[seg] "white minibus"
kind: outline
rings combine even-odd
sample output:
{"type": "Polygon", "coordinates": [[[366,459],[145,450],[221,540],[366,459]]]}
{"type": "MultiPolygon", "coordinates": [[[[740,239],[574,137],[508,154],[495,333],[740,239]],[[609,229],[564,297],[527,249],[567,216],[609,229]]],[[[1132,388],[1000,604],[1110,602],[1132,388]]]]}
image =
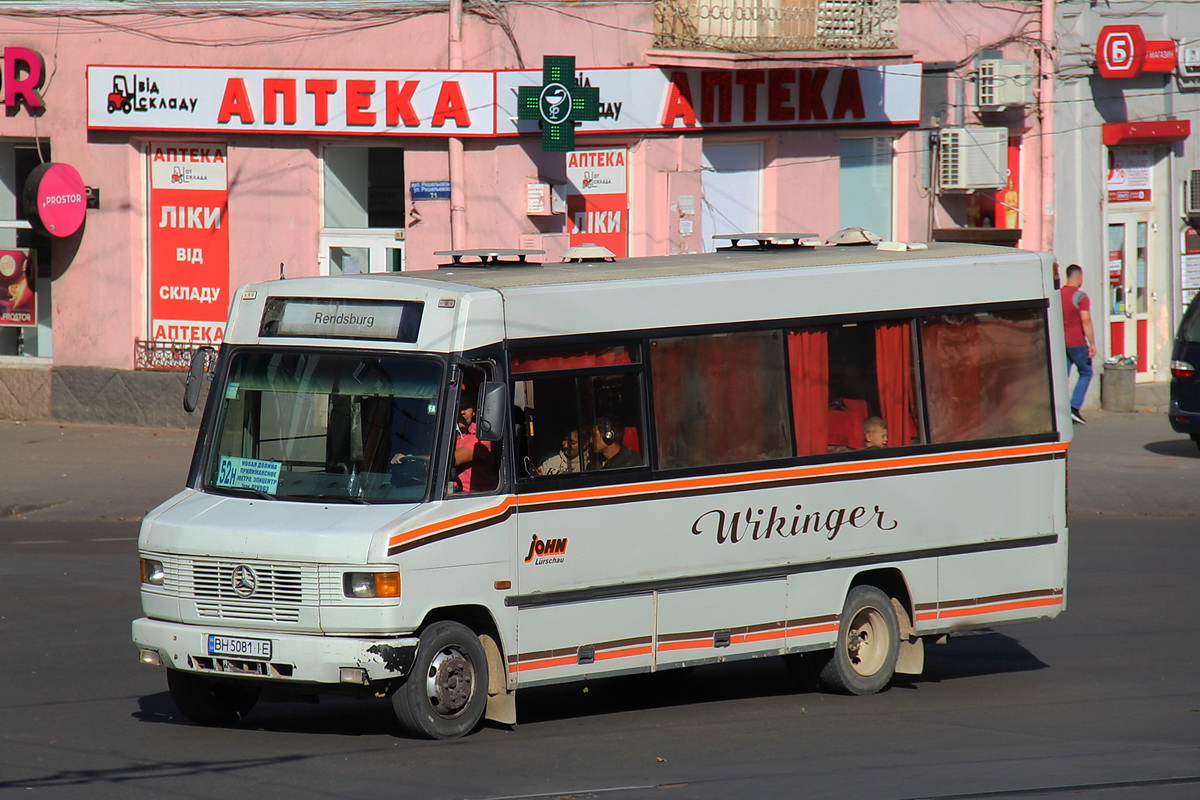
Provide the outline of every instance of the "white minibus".
{"type": "Polygon", "coordinates": [[[1056,616],[1066,607],[1066,453],[1071,436],[1061,319],[1050,254],[968,244],[775,246],[765,241],[706,254],[551,264],[467,252],[437,271],[289,279],[246,285],[237,290],[220,352],[197,358],[187,402],[206,381],[207,397],[186,488],[145,517],[139,539],[143,615],[131,628],[142,663],[165,666],[172,701],[194,723],[229,725],[248,713],[264,690],[339,691],[390,699],[402,728],[414,736],[451,739],[472,731],[484,719],[516,723],[516,691],[528,687],[775,655],[827,690],[867,696],[886,687],[895,673],[920,674],[926,645],[961,631],[1056,616]]]}

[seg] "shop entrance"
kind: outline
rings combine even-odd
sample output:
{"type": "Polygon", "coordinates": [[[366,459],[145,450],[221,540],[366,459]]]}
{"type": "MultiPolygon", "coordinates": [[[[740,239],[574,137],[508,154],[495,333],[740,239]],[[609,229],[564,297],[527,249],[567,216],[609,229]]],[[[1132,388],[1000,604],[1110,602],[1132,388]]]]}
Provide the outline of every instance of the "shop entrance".
{"type": "Polygon", "coordinates": [[[1150,272],[1152,263],[1150,211],[1110,215],[1107,233],[1106,315],[1108,320],[1108,357],[1137,357],[1137,377],[1139,381],[1154,380],[1154,328],[1150,323],[1153,294],[1150,287],[1154,285],[1150,272]]]}

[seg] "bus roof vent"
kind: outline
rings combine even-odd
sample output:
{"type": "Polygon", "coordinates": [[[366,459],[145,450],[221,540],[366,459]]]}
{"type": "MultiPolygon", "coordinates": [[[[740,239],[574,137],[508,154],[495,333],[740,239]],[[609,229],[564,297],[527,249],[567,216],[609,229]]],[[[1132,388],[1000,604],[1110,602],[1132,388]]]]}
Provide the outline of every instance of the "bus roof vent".
{"type": "Polygon", "coordinates": [[[741,232],[733,233],[714,234],[711,238],[715,240],[727,240],[730,244],[716,248],[719,250],[763,250],[801,246],[807,244],[811,245],[813,240],[819,238],[817,233],[801,232],[741,232]]]}
{"type": "Polygon", "coordinates": [[[563,262],[574,263],[612,262],[616,260],[616,255],[606,247],[593,243],[585,243],[568,248],[564,253],[562,257],[563,262]]]}
{"type": "Polygon", "coordinates": [[[527,262],[528,256],[539,255],[544,255],[545,250],[525,249],[480,248],[440,251],[435,251],[434,256],[448,256],[452,259],[450,263],[440,264],[438,268],[457,267],[487,267],[540,266],[539,262],[527,262]]]}
{"type": "Polygon", "coordinates": [[[880,236],[869,230],[859,227],[845,227],[829,237],[826,243],[832,245],[876,245],[882,240],[880,236]]]}

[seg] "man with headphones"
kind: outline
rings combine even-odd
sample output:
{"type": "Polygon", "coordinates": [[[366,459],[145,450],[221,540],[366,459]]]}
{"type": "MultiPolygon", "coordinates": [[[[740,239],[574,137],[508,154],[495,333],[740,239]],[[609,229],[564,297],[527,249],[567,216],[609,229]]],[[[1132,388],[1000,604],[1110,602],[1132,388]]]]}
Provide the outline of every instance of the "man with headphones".
{"type": "Polygon", "coordinates": [[[597,418],[589,439],[590,448],[597,458],[601,469],[610,469],[641,466],[642,462],[641,457],[635,452],[623,446],[624,427],[613,418],[606,415],[597,418]]]}

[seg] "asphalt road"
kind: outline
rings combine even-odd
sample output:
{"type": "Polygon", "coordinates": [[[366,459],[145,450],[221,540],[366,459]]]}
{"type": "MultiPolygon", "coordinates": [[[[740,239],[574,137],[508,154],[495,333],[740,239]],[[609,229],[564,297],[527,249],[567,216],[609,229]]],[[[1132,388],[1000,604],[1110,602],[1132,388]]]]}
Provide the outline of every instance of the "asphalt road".
{"type": "MultiPolygon", "coordinates": [[[[488,726],[464,740],[434,744],[399,737],[387,702],[261,703],[239,728],[205,729],[181,719],[166,693],[163,669],[139,665],[129,638],[129,620],[139,615],[136,578],[136,518],[142,494],[127,502],[112,486],[171,487],[167,470],[186,468],[187,441],[149,466],[126,466],[118,455],[98,459],[110,472],[61,501],[46,493],[41,510],[11,514],[0,525],[0,797],[479,798],[879,798],[1143,798],[1167,800],[1200,798],[1200,619],[1194,588],[1200,548],[1195,487],[1200,450],[1142,414],[1090,418],[1071,451],[1071,564],[1068,611],[1058,620],[999,628],[989,634],[959,637],[929,650],[925,674],[869,698],[797,692],[778,659],[696,669],[683,677],[666,674],[528,691],[519,700],[519,727],[488,726]]],[[[137,431],[107,443],[137,463],[137,431]]],[[[40,445],[82,454],[61,442],[83,434],[70,428],[40,445]]],[[[37,445],[26,444],[26,460],[36,464],[37,445]]],[[[21,431],[27,440],[54,431],[21,431]]]]}

